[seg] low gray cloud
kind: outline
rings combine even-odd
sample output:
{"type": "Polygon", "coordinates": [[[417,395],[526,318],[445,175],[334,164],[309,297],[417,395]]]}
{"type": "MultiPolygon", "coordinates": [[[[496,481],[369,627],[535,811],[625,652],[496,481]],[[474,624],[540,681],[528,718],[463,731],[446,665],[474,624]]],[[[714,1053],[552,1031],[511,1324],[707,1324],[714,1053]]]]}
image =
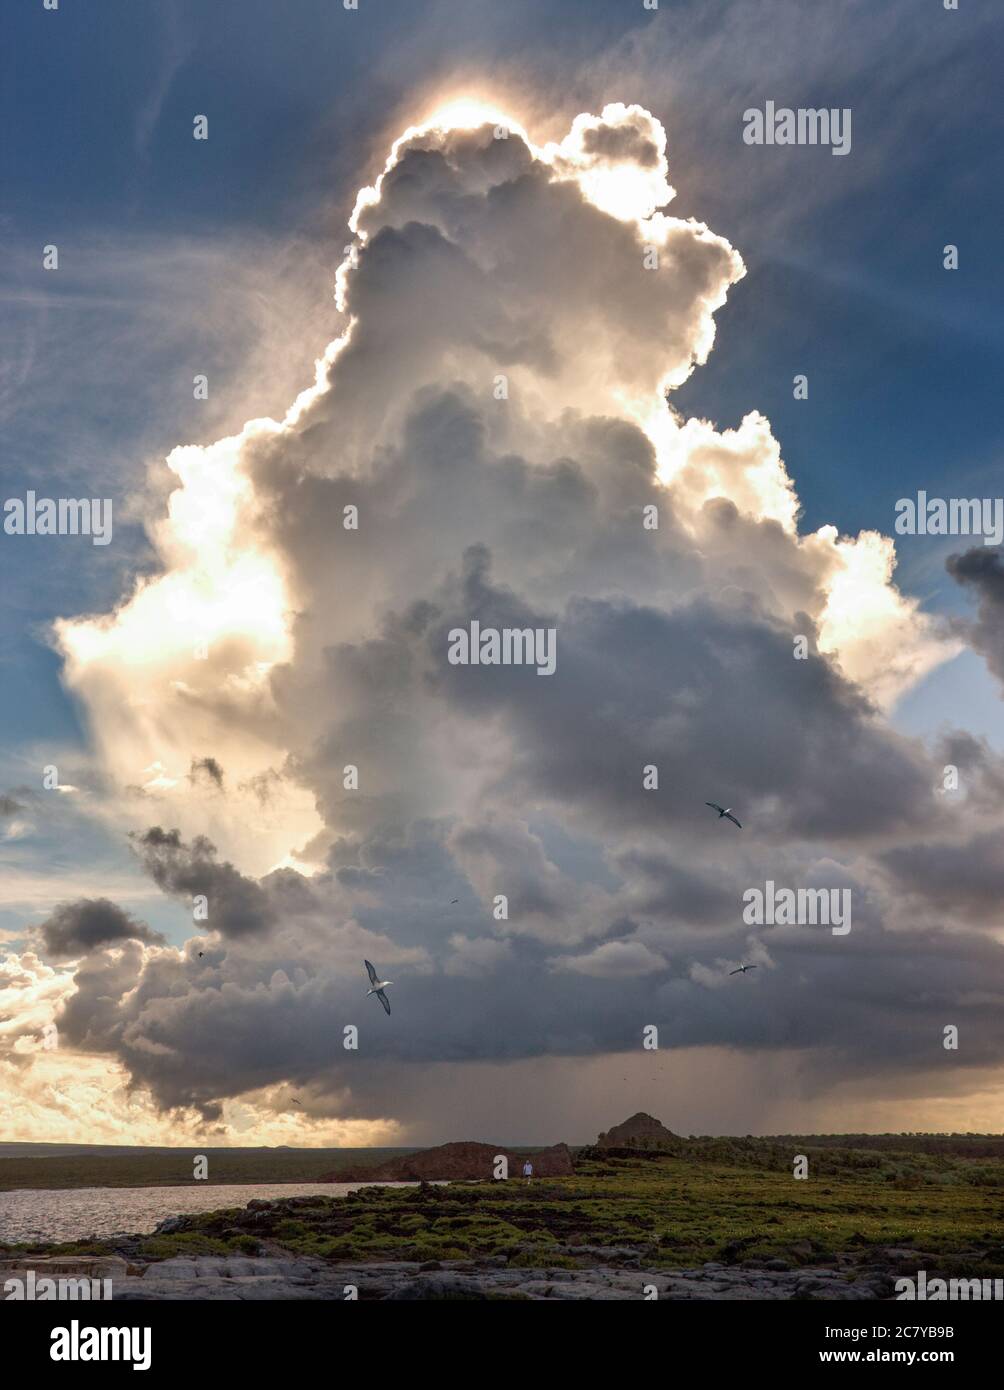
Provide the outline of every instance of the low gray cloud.
{"type": "Polygon", "coordinates": [[[129,941],[164,944],[164,936],[133,918],[109,899],[79,899],[78,901],[59,905],[37,929],[45,953],[54,960],[70,959],[129,941]]]}
{"type": "Polygon", "coordinates": [[[1004,894],[1004,851],[998,831],[983,834],[971,834],[961,841],[922,842],[889,850],[882,857],[882,862],[895,879],[898,891],[940,912],[949,914],[953,920],[995,925],[999,920],[1001,899],[1004,894]]]}
{"type": "Polygon", "coordinates": [[[655,973],[665,969],[666,962],[641,941],[608,941],[582,955],[559,957],[554,963],[556,969],[603,979],[620,979],[655,973]]]}
{"type": "Polygon", "coordinates": [[[945,565],[950,575],[973,594],[979,606],[976,621],[968,626],[971,643],[985,658],[990,669],[1000,681],[1004,681],[1004,555],[998,547],[976,546],[961,554],[949,556],[945,565]]]}
{"type": "Polygon", "coordinates": [[[196,836],[190,844],[185,843],[177,829],[166,831],[157,825],[133,837],[133,843],[145,870],[163,891],[191,905],[196,895],[208,899],[208,927],[224,936],[239,936],[259,932],[267,928],[273,920],[273,913],[265,894],[257,883],[241,874],[230,862],[218,862],[216,848],[205,836],[196,836]]]}

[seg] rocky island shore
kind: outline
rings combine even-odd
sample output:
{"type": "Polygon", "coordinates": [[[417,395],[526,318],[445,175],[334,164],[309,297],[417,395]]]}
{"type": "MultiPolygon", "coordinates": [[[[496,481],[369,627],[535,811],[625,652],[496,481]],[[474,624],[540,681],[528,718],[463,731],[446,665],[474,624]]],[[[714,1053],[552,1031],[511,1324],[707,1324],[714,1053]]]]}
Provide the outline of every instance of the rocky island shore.
{"type": "Polygon", "coordinates": [[[36,1278],[111,1279],[114,1301],[401,1300],[640,1300],[654,1297],[671,1300],[882,1299],[892,1297],[896,1273],[916,1271],[920,1260],[935,1268],[938,1257],[910,1249],[883,1248],[822,1258],[807,1240],[768,1260],[742,1259],[708,1261],[693,1267],[664,1267],[651,1243],[604,1245],[555,1243],[543,1263],[537,1243],[516,1244],[509,1252],[474,1258],[414,1260],[402,1259],[342,1260],[292,1253],[275,1239],[277,1233],[316,1211],[316,1199],[305,1197],[251,1203],[242,1211],[166,1220],[152,1236],[124,1236],[107,1242],[115,1251],[102,1255],[28,1255],[0,1260],[0,1281],[35,1271],[36,1278]],[[152,1243],[206,1234],[215,1224],[223,1240],[243,1247],[243,1253],[207,1254],[189,1253],[157,1258],[147,1253],[152,1243]]]}
{"type": "MultiPolygon", "coordinates": [[[[350,1172],[363,1185],[344,1196],[306,1195],[251,1201],[246,1206],[169,1218],[153,1232],[54,1245],[0,1246],[0,1271],[111,1279],[116,1300],[450,1300],[837,1300],[892,1299],[900,1277],[1000,1278],[1004,1271],[1004,1246],[998,1218],[1004,1166],[994,1147],[966,1136],[864,1136],[847,1148],[835,1136],[683,1139],[649,1116],[637,1115],[601,1135],[597,1146],[530,1151],[537,1176],[528,1184],[518,1177],[523,1150],[473,1143],[451,1144],[350,1172]],[[806,1155],[810,1177],[799,1181],[792,1172],[792,1154],[806,1155]],[[508,1181],[490,1177],[500,1152],[508,1157],[508,1181]]],[[[331,1182],[349,1181],[349,1169],[324,1175],[331,1182]]]]}

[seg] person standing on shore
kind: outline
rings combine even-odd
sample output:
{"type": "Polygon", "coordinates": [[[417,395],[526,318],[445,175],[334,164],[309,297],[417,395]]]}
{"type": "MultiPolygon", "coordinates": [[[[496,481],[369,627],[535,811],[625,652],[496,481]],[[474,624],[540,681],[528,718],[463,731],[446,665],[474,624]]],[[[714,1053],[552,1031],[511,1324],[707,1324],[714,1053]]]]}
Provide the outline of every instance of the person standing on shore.
{"type": "Polygon", "coordinates": [[[523,1175],[528,1184],[531,1182],[533,1174],[532,1162],[527,1158],[523,1166],[523,1175]]]}

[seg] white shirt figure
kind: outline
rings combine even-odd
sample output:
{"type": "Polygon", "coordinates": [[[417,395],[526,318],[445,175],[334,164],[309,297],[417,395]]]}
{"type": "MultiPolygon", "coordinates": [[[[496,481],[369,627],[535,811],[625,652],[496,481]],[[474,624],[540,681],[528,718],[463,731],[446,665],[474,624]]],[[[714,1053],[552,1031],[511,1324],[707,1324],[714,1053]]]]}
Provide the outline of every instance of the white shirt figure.
{"type": "Polygon", "coordinates": [[[528,1158],[523,1165],[523,1175],[526,1179],[528,1183],[531,1181],[533,1173],[533,1169],[531,1161],[528,1158]]]}

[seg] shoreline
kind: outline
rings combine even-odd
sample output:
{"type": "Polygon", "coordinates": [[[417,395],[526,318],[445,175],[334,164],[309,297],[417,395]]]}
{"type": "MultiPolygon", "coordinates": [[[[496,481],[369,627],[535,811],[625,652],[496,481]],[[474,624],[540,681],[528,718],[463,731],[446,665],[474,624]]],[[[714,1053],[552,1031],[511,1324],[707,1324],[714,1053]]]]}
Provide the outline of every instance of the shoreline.
{"type": "MultiPolygon", "coordinates": [[[[241,1299],[583,1298],[778,1299],[892,1299],[897,1278],[1002,1279],[1004,1246],[998,1218],[1004,1174],[1000,1161],[918,1152],[809,1147],[805,1178],[792,1173],[790,1151],[755,1140],[675,1141],[672,1148],[594,1147],[576,1151],[574,1172],[550,1177],[397,1181],[305,1182],[306,1193],[284,1184],[262,1184],[250,1202],[247,1183],[209,1184],[197,1210],[184,1211],[192,1180],[163,1195],[160,1211],[145,1210],[142,1191],[131,1212],[128,1193],[71,1210],[72,1194],[63,1194],[70,1225],[156,1225],[151,1234],[113,1234],[95,1238],[0,1245],[0,1262],[111,1261],[122,1298],[241,1299]]],[[[43,1203],[61,1201],[57,1192],[19,1214],[23,1231],[44,1230],[43,1203]]],[[[163,1184],[145,1189],[154,1203],[163,1184]]]]}
{"type": "Polygon", "coordinates": [[[615,1248],[595,1252],[596,1263],[569,1269],[550,1265],[522,1266],[498,1257],[482,1260],[333,1262],[285,1255],[176,1257],[139,1266],[119,1257],[30,1257],[0,1261],[0,1284],[10,1278],[70,1277],[111,1280],[112,1301],[581,1301],[892,1301],[898,1266],[887,1261],[862,1265],[780,1267],[749,1262],[737,1267],[711,1262],[692,1268],[644,1268],[635,1253],[615,1248]]]}
{"type": "MultiPolygon", "coordinates": [[[[189,1180],[185,1182],[156,1182],[108,1184],[88,1183],[77,1186],[48,1187],[42,1186],[18,1187],[0,1187],[0,1196],[29,1192],[58,1195],[67,1193],[117,1191],[206,1190],[216,1188],[281,1186],[286,1187],[316,1186],[327,1189],[339,1186],[417,1186],[421,1179],[396,1180],[382,1179],[363,1180],[359,1178],[313,1179],[284,1178],[266,1181],[256,1179],[240,1180],[189,1180]]],[[[438,1183],[452,1180],[436,1179],[438,1183]]]]}

